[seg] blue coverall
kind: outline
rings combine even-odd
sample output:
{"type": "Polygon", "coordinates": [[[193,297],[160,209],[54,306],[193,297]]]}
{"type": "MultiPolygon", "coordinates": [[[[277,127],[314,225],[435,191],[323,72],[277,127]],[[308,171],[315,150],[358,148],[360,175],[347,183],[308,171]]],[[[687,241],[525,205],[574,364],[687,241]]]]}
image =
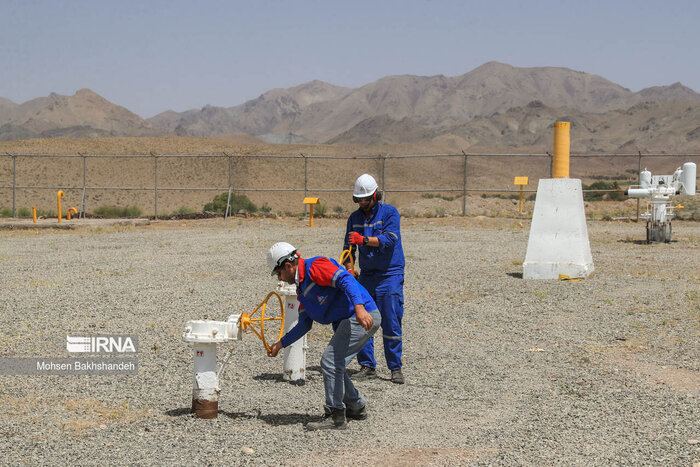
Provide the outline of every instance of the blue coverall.
{"type": "Polygon", "coordinates": [[[284,335],[280,341],[283,347],[289,346],[309,331],[314,321],[323,324],[332,324],[334,334],[324,352],[321,362],[326,398],[325,407],[340,409],[347,408],[358,410],[365,406],[366,400],[357,390],[347,374],[346,367],[379,327],[381,318],[374,300],[349,272],[332,259],[323,257],[316,257],[308,259],[299,258],[296,277],[297,295],[300,305],[298,323],[284,335]],[[373,318],[374,324],[369,331],[365,330],[355,318],[354,305],[363,304],[366,310],[373,318]]]}
{"type": "MultiPolygon", "coordinates": [[[[378,237],[380,244],[378,248],[365,245],[358,245],[360,274],[359,281],[368,291],[378,306],[382,319],[382,334],[387,365],[390,370],[400,369],[402,365],[402,323],[404,299],[403,292],[405,262],[400,231],[400,216],[396,208],[388,204],[377,203],[372,209],[371,217],[367,219],[363,211],[359,209],[353,212],[348,219],[345,239],[344,250],[349,248],[348,234],[354,231],[366,237],[378,237]]],[[[358,363],[375,369],[374,347],[372,338],[358,354],[358,363]]]]}

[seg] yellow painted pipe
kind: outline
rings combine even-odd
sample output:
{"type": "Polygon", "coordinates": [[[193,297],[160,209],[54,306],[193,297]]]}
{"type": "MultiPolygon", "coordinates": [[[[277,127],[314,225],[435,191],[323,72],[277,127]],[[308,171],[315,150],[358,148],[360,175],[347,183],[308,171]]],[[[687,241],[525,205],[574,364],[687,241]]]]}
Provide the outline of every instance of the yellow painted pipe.
{"type": "Polygon", "coordinates": [[[36,206],[34,206],[32,207],[33,221],[35,223],[37,223],[37,215],[36,206]]]}
{"type": "Polygon", "coordinates": [[[520,185],[519,208],[519,212],[522,213],[523,211],[523,204],[524,198],[523,189],[523,185],[520,185]]]}
{"type": "Polygon", "coordinates": [[[72,216],[72,214],[78,214],[78,212],[77,208],[73,207],[70,207],[67,212],[67,220],[71,220],[72,216]]]}
{"type": "Polygon", "coordinates": [[[310,214],[309,219],[310,217],[310,222],[309,227],[311,228],[315,227],[314,226],[313,218],[314,220],[313,213],[314,211],[313,204],[309,204],[310,214]]]}
{"type": "Polygon", "coordinates": [[[554,122],[554,144],[552,178],[569,178],[570,140],[570,122],[554,122]]]}
{"type": "Polygon", "coordinates": [[[61,201],[61,197],[65,196],[63,191],[58,191],[57,196],[57,206],[58,212],[57,216],[59,224],[62,220],[61,201]]]}

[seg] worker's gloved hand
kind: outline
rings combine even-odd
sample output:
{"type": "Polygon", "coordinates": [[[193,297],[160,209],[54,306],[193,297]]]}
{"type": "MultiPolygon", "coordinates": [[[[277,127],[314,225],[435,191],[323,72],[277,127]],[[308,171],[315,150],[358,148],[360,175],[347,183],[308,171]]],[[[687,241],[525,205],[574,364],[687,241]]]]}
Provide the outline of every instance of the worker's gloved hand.
{"type": "Polygon", "coordinates": [[[359,273],[353,269],[348,269],[348,271],[353,277],[357,279],[359,275],[359,273]]]}
{"type": "Polygon", "coordinates": [[[364,239],[365,237],[354,231],[349,233],[348,237],[350,244],[356,245],[360,245],[364,244],[364,239]]]}

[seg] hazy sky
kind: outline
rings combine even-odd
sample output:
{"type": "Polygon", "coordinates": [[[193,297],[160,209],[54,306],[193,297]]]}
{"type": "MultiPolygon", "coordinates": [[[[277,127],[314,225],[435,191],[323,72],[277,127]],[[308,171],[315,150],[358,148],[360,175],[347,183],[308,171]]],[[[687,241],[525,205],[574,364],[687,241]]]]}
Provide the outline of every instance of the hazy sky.
{"type": "Polygon", "coordinates": [[[147,118],[169,109],[179,112],[208,104],[227,107],[246,102],[273,88],[287,88],[316,79],[343,86],[359,87],[385,76],[402,74],[459,76],[491,60],[520,67],[555,66],[596,74],[634,91],[651,86],[680,82],[700,93],[700,1],[614,1],[488,1],[392,0],[298,1],[118,0],[108,1],[0,0],[0,96],[19,103],[52,93],[71,95],[81,88],[89,88],[111,101],[147,118]]]}

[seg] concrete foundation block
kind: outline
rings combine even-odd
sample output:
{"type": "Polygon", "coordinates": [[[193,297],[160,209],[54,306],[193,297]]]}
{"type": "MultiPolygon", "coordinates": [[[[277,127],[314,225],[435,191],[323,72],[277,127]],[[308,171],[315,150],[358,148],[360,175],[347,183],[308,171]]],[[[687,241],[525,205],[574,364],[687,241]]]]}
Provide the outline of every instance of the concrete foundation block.
{"type": "Polygon", "coordinates": [[[587,230],[581,181],[578,179],[556,178],[554,179],[541,179],[539,182],[531,225],[526,256],[523,266],[523,278],[528,279],[559,279],[562,274],[572,279],[589,277],[594,270],[587,230]]]}

